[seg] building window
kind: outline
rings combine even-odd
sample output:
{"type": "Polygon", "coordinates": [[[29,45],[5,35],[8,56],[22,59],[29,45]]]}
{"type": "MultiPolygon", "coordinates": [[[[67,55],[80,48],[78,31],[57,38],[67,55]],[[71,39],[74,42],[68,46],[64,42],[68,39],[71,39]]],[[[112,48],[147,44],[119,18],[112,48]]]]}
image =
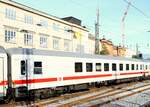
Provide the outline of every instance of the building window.
{"type": "Polygon", "coordinates": [[[43,27],[47,28],[48,26],[48,21],[44,20],[40,20],[40,25],[43,27]]]}
{"type": "Polygon", "coordinates": [[[34,62],[34,74],[42,74],[42,62],[34,62]]]}
{"type": "Polygon", "coordinates": [[[9,19],[16,20],[16,11],[15,10],[6,8],[5,11],[5,17],[9,19]]]}
{"type": "Polygon", "coordinates": [[[122,71],[123,71],[123,64],[119,64],[119,70],[122,71]]]}
{"type": "Polygon", "coordinates": [[[27,45],[33,45],[33,34],[29,33],[25,33],[24,36],[24,44],[27,45]]]}
{"type": "Polygon", "coordinates": [[[100,67],[102,67],[101,64],[102,63],[96,63],[96,71],[98,72],[102,71],[102,68],[100,67]]]}
{"type": "Polygon", "coordinates": [[[135,68],[134,69],[134,64],[130,65],[133,67],[131,67],[133,71],[135,68]]]}
{"type": "Polygon", "coordinates": [[[41,36],[40,39],[40,47],[45,48],[47,48],[47,37],[45,36],[41,36]]]}
{"type": "Polygon", "coordinates": [[[53,30],[58,31],[59,31],[60,28],[58,27],[60,27],[59,24],[53,23],[53,30]]]}
{"type": "Polygon", "coordinates": [[[80,62],[76,62],[75,65],[75,72],[82,72],[82,63],[80,62]]]}
{"type": "Polygon", "coordinates": [[[104,63],[104,71],[109,71],[109,63],[104,63]]]}
{"type": "Polygon", "coordinates": [[[12,29],[5,29],[5,40],[6,42],[15,43],[16,37],[16,31],[12,29]]]}
{"type": "Polygon", "coordinates": [[[68,27],[64,27],[64,32],[66,35],[70,33],[69,30],[69,28],[68,27]]]}
{"type": "Polygon", "coordinates": [[[25,23],[29,24],[33,24],[33,18],[34,17],[30,16],[25,15],[24,19],[25,17],[24,21],[25,19],[25,23]]]}
{"type": "Polygon", "coordinates": [[[88,72],[92,72],[93,70],[93,64],[91,63],[86,63],[86,71],[88,72]]]}
{"type": "Polygon", "coordinates": [[[53,38],[53,49],[57,49],[58,51],[59,47],[59,38],[53,38]]]}
{"type": "Polygon", "coordinates": [[[64,40],[64,49],[65,51],[69,51],[70,49],[70,41],[68,40],[64,40]]]}
{"type": "Polygon", "coordinates": [[[116,63],[112,63],[112,71],[116,71],[117,70],[116,63]]]}
{"type": "Polygon", "coordinates": [[[26,69],[27,71],[26,67],[27,63],[26,65],[26,61],[23,60],[20,62],[21,66],[21,75],[25,75],[26,73],[26,69]]]}
{"type": "Polygon", "coordinates": [[[129,64],[126,64],[126,69],[128,72],[129,68],[129,64]]]}

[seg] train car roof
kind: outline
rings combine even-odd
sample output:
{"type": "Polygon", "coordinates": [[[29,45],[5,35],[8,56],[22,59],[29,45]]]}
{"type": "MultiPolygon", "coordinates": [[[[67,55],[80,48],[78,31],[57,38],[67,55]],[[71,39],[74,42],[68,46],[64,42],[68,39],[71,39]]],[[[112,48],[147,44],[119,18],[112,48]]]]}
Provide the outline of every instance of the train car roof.
{"type": "Polygon", "coordinates": [[[37,55],[50,56],[54,56],[69,57],[74,57],[83,58],[87,58],[102,59],[106,59],[115,60],[119,60],[134,61],[143,62],[147,61],[145,62],[150,62],[150,60],[136,59],[130,58],[118,57],[117,55],[117,57],[106,55],[97,55],[85,54],[81,53],[69,52],[57,51],[43,50],[35,49],[19,48],[9,48],[11,49],[7,49],[7,53],[10,55],[15,55],[19,54],[22,55],[20,54],[29,55],[37,55]]]}

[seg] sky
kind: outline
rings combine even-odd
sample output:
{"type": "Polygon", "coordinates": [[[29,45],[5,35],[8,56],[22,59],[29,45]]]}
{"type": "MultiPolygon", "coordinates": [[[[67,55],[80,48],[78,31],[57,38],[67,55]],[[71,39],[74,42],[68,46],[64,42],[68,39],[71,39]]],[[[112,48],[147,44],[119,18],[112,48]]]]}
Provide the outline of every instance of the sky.
{"type": "MultiPolygon", "coordinates": [[[[96,18],[96,11],[98,7],[100,11],[100,38],[106,37],[105,38],[110,40],[116,45],[122,44],[121,43],[121,31],[122,25],[121,20],[123,16],[128,4],[122,0],[12,0],[20,3],[39,10],[47,13],[54,16],[61,18],[69,16],[73,16],[81,20],[82,20],[82,25],[87,27],[88,28],[90,32],[94,34],[94,29],[96,18]]],[[[150,31],[150,8],[149,3],[150,5],[150,0],[131,0],[131,3],[136,7],[142,11],[145,15],[144,15],[136,9],[134,7],[130,6],[128,13],[125,19],[125,46],[130,48],[134,50],[136,49],[136,44],[138,44],[139,50],[143,53],[149,53],[150,55],[150,32],[147,31],[150,31]]]]}

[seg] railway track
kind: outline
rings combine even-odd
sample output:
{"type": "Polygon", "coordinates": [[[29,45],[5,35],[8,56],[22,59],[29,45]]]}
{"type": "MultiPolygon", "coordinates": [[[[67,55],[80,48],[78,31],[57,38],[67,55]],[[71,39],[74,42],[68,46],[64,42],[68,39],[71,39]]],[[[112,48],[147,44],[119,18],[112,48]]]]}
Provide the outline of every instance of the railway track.
{"type": "Polygon", "coordinates": [[[81,98],[81,96],[79,99],[79,97],[75,99],[72,99],[72,102],[71,99],[67,101],[61,101],[60,103],[50,104],[52,106],[63,107],[67,107],[78,106],[78,107],[82,105],[82,107],[85,106],[83,107],[88,106],[93,106],[91,107],[95,106],[95,107],[103,105],[108,103],[112,101],[118,100],[125,97],[130,96],[134,94],[136,94],[146,90],[149,90],[150,88],[150,83],[149,83],[142,85],[142,84],[139,86],[131,86],[127,88],[123,87],[115,88],[115,87],[110,89],[99,92],[94,94],[90,94],[81,98]]]}
{"type": "MultiPolygon", "coordinates": [[[[86,92],[75,93],[67,95],[64,95],[58,98],[52,100],[42,101],[44,102],[40,101],[42,102],[32,104],[32,106],[39,105],[46,106],[57,107],[55,106],[62,107],[70,107],[84,104],[88,102],[92,102],[93,101],[102,99],[101,104],[107,103],[110,102],[110,99],[107,101],[103,99],[105,98],[116,95],[116,96],[124,92],[124,93],[127,92],[132,92],[132,90],[139,89],[142,87],[145,87],[150,85],[149,79],[148,81],[140,82],[136,82],[128,83],[128,84],[126,83],[115,86],[112,86],[100,88],[97,89],[97,88],[92,89],[86,92]],[[134,85],[137,84],[139,85],[134,85]],[[124,88],[127,87],[129,88],[124,88]]],[[[118,99],[120,98],[116,98],[116,101],[118,99]]],[[[114,101],[115,99],[111,100],[114,101]]],[[[119,97],[122,98],[124,97],[119,97]]],[[[96,104],[95,102],[94,104],[96,104]]]]}
{"type": "MultiPolygon", "coordinates": [[[[92,98],[84,99],[84,102],[83,100],[80,104],[80,102],[76,102],[72,104],[67,104],[68,107],[72,106],[76,106],[80,105],[81,106],[90,106],[94,107],[101,106],[108,103],[121,99],[126,97],[130,97],[129,96],[137,94],[147,90],[150,90],[150,84],[145,84],[147,85],[139,86],[134,88],[128,89],[122,89],[118,91],[113,91],[112,93],[108,93],[102,96],[95,96],[92,98]]],[[[61,105],[60,107],[62,107],[61,105]]]]}
{"type": "Polygon", "coordinates": [[[12,106],[6,105],[5,105],[1,107],[20,107],[28,105],[30,107],[42,107],[47,106],[54,107],[58,106],[59,107],[69,107],[82,105],[85,106],[93,106],[102,105],[110,102],[113,101],[117,100],[124,97],[127,97],[128,95],[122,93],[129,92],[133,92],[129,94],[131,95],[140,92],[147,89],[150,89],[150,82],[149,80],[145,80],[147,81],[139,82],[123,83],[123,84],[108,86],[104,86],[100,88],[92,88],[89,90],[75,93],[65,94],[58,97],[50,98],[28,103],[28,104],[24,102],[16,102],[12,104],[15,106],[10,105],[12,106]],[[139,89],[142,87],[148,87],[145,89],[139,89]],[[124,88],[127,87],[129,88],[124,88]],[[120,93],[120,97],[119,95],[120,93]],[[135,85],[136,84],[138,85],[135,85]]]}

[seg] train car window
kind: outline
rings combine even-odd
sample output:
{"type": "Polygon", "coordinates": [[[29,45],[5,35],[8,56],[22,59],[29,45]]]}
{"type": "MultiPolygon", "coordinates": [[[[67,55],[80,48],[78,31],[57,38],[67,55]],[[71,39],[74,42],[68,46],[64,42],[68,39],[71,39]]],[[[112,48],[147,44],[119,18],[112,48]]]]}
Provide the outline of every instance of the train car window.
{"type": "Polygon", "coordinates": [[[102,70],[101,66],[102,68],[101,63],[96,63],[96,71],[100,72],[102,70]]]}
{"type": "Polygon", "coordinates": [[[119,70],[122,71],[123,71],[123,64],[119,64],[119,70]]]}
{"type": "Polygon", "coordinates": [[[136,69],[134,68],[134,64],[131,65],[132,70],[136,69]]]}
{"type": "Polygon", "coordinates": [[[139,68],[137,63],[136,66],[136,70],[140,69],[139,68]]]}
{"type": "Polygon", "coordinates": [[[42,62],[34,62],[34,74],[42,74],[42,62]]]}
{"type": "Polygon", "coordinates": [[[117,66],[116,68],[116,63],[112,63],[112,71],[116,71],[117,69],[116,70],[117,66]]]}
{"type": "Polygon", "coordinates": [[[104,63],[104,71],[109,71],[109,63],[104,63]]]}
{"type": "Polygon", "coordinates": [[[93,64],[91,63],[86,63],[86,71],[88,72],[92,72],[93,70],[93,64]]]}
{"type": "Polygon", "coordinates": [[[144,63],[142,66],[142,67],[144,71],[144,63]]]}
{"type": "Polygon", "coordinates": [[[27,61],[23,60],[19,63],[21,64],[21,75],[25,75],[26,73],[26,62],[27,61]]]}
{"type": "Polygon", "coordinates": [[[142,65],[140,65],[140,70],[142,70],[142,65]]]}
{"type": "Polygon", "coordinates": [[[82,72],[82,67],[83,69],[82,64],[81,62],[80,62],[76,62],[75,65],[75,72],[82,72]]]}
{"type": "Polygon", "coordinates": [[[126,64],[126,69],[128,72],[129,68],[129,64],[126,64]]]}
{"type": "Polygon", "coordinates": [[[148,68],[146,64],[145,67],[146,71],[148,68]]]}

